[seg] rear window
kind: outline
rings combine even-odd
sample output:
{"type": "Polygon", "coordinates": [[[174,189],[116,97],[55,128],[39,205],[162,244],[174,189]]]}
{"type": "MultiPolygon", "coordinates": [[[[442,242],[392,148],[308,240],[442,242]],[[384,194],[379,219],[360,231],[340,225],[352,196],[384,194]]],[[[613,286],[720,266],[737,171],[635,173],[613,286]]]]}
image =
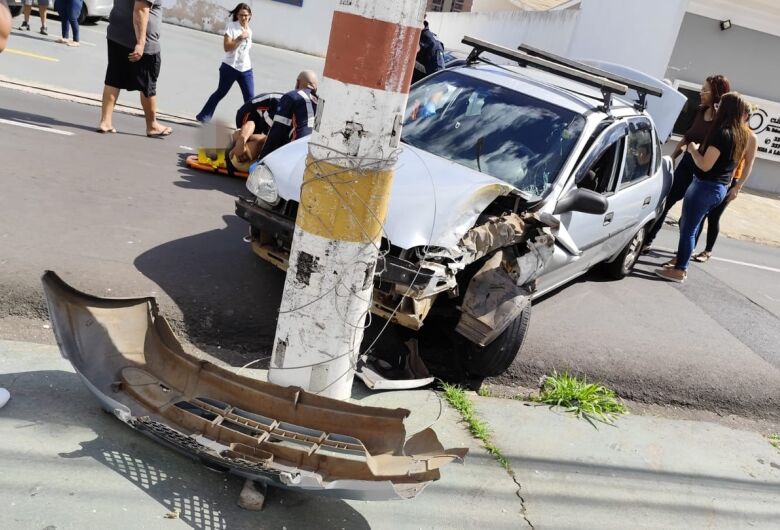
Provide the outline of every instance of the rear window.
{"type": "Polygon", "coordinates": [[[543,196],[555,181],[585,125],[585,121],[579,114],[518,92],[451,71],[445,71],[420,82],[412,89],[405,115],[402,140],[406,143],[504,181],[534,196],[543,196]]]}

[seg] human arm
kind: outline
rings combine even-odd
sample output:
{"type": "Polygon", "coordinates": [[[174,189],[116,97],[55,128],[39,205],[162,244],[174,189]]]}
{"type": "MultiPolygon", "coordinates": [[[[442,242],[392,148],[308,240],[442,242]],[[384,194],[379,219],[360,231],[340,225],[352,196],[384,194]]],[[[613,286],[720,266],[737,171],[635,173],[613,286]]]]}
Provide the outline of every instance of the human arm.
{"type": "Polygon", "coordinates": [[[720,156],[721,152],[718,148],[713,145],[709,145],[703,156],[699,151],[699,144],[691,142],[686,145],[685,149],[692,157],[695,164],[701,171],[705,172],[710,171],[720,156]]]}
{"type": "Polygon", "coordinates": [[[136,0],[134,4],[133,13],[133,25],[136,38],[136,44],[133,50],[128,57],[130,62],[136,62],[140,60],[144,51],[146,40],[146,36],[151,4],[146,0],[136,0]]]}
{"type": "Polygon", "coordinates": [[[685,147],[689,142],[686,136],[683,136],[677,144],[674,149],[671,155],[671,159],[675,160],[685,151],[685,147]]]}
{"type": "Polygon", "coordinates": [[[292,126],[292,119],[294,110],[293,106],[294,102],[292,98],[286,93],[280,100],[274,119],[264,146],[259,158],[261,159],[272,152],[290,141],[292,126]]]}
{"type": "Polygon", "coordinates": [[[0,0],[0,53],[4,50],[11,31],[11,17],[10,12],[7,6],[6,0],[0,0]]]}
{"type": "Polygon", "coordinates": [[[253,120],[249,119],[236,133],[234,139],[235,139],[235,143],[231,153],[237,157],[243,152],[247,142],[254,132],[255,128],[255,124],[253,120]]]}
{"type": "Polygon", "coordinates": [[[229,27],[224,36],[223,41],[223,48],[225,52],[231,52],[238,48],[244,41],[249,39],[249,30],[243,29],[240,25],[236,28],[229,27]]]}
{"type": "Polygon", "coordinates": [[[744,156],[745,164],[742,171],[741,177],[728,193],[726,199],[729,202],[735,199],[745,184],[752,171],[752,170],[757,153],[757,137],[751,131],[744,156]]]}

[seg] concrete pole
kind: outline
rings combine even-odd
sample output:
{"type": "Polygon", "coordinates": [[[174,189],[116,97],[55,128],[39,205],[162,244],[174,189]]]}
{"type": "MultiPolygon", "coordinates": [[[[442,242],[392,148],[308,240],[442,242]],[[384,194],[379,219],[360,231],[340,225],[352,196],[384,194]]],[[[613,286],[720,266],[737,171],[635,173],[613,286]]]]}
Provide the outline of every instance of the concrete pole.
{"type": "Polygon", "coordinates": [[[298,386],[321,395],[342,399],[350,397],[355,365],[371,301],[374,275],[388,204],[403,115],[405,109],[425,8],[424,0],[342,0],[334,13],[314,133],[310,140],[308,157],[269,373],[269,381],[284,386],[298,386]]]}

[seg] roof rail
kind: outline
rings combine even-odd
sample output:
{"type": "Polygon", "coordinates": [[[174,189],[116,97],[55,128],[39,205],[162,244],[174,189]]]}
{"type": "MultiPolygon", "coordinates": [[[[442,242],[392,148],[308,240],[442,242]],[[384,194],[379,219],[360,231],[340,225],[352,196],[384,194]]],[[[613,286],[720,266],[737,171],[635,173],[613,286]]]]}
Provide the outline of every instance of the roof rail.
{"type": "MultiPolygon", "coordinates": [[[[580,63],[570,62],[578,66],[570,66],[561,62],[533,55],[524,51],[514,50],[465,35],[461,42],[472,48],[467,60],[468,64],[480,60],[480,54],[484,52],[490,53],[509,60],[515,61],[522,67],[533,67],[545,71],[600,89],[603,97],[603,108],[606,112],[610,109],[613,94],[625,95],[629,89],[628,85],[609,78],[604,75],[591,73],[579,67],[580,63]]],[[[596,69],[583,64],[582,66],[596,71],[596,69]]]]}
{"type": "Polygon", "coordinates": [[[627,86],[627,87],[636,91],[639,97],[637,104],[638,110],[643,110],[646,106],[646,96],[651,95],[657,97],[662,97],[663,92],[658,88],[648,84],[611,73],[602,69],[597,68],[581,62],[572,60],[523,44],[517,48],[521,51],[533,56],[538,57],[583,71],[627,86]]]}

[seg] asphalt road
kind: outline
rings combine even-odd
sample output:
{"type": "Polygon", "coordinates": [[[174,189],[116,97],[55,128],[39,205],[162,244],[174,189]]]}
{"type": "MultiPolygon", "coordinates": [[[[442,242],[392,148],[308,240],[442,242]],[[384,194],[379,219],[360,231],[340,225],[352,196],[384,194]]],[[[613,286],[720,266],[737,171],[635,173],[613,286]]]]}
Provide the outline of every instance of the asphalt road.
{"type": "MultiPolygon", "coordinates": [[[[248,226],[233,214],[233,197],[244,192],[243,181],[187,170],[181,160],[199,140],[200,129],[177,125],[172,136],[161,141],[144,137],[141,117],[116,115],[116,136],[93,133],[98,108],[0,89],[0,136],[5,154],[0,202],[0,315],[20,324],[1,327],[5,339],[30,337],[26,325],[39,328],[46,313],[38,278],[44,270],[54,269],[77,288],[102,296],[156,295],[178,332],[234,365],[269,354],[283,282],[283,273],[256,259],[242,239],[248,226]]],[[[607,281],[593,273],[536,303],[526,348],[507,375],[492,382],[530,386],[545,372],[571,370],[612,385],[622,395],[639,401],[691,405],[707,409],[776,419],[780,408],[780,281],[780,249],[724,239],[717,246],[718,259],[692,269],[688,283],[679,286],[655,280],[648,272],[666,256],[645,257],[634,275],[620,282],[607,281]]],[[[671,247],[675,233],[663,231],[660,243],[671,247]]]]}
{"type": "MultiPolygon", "coordinates": [[[[283,283],[282,273],[256,259],[242,239],[248,227],[233,214],[233,198],[244,191],[243,183],[183,168],[182,157],[210,136],[202,130],[174,123],[174,135],[161,141],[145,138],[142,118],[116,114],[117,135],[94,134],[98,108],[0,88],[0,148],[3,155],[0,195],[0,338],[52,341],[40,322],[46,315],[38,278],[45,268],[55,270],[76,287],[95,294],[121,296],[156,295],[175,328],[199,347],[238,365],[268,355],[283,283]]],[[[703,266],[694,265],[687,284],[678,286],[656,281],[649,271],[668,257],[661,254],[644,258],[633,277],[612,283],[593,273],[536,303],[526,348],[506,376],[490,382],[505,385],[535,386],[540,376],[555,369],[576,371],[615,387],[622,396],[649,402],[691,405],[701,408],[778,419],[780,410],[780,249],[722,238],[714,259],[703,266]]],[[[59,92],[99,95],[105,66],[105,23],[85,27],[83,47],[75,49],[56,44],[53,38],[14,31],[7,51],[0,56],[0,77],[18,84],[50,87],[59,92]]],[[[219,37],[165,24],[163,31],[163,68],[159,88],[160,110],[172,115],[193,116],[216,84],[216,69],[221,56],[219,37]]],[[[303,67],[321,71],[322,59],[257,45],[252,51],[257,90],[283,90],[303,67]]],[[[239,103],[237,89],[218,108],[218,115],[229,120],[239,103]]],[[[658,242],[664,247],[676,246],[675,232],[663,231],[658,242]]],[[[120,102],[137,104],[136,95],[122,94],[120,102]]]]}

